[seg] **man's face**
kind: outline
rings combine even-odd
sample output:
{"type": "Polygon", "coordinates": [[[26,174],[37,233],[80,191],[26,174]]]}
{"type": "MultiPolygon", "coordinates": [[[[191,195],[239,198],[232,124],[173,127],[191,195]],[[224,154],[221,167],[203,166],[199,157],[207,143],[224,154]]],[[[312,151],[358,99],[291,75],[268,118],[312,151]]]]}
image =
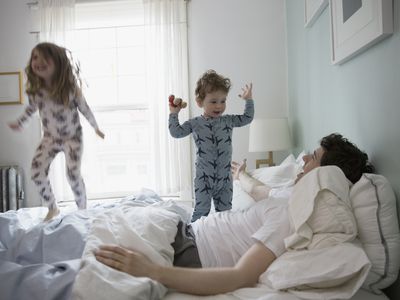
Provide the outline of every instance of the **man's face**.
{"type": "Polygon", "coordinates": [[[303,159],[305,163],[303,167],[303,171],[297,175],[295,182],[296,183],[306,174],[312,170],[320,166],[322,156],[325,152],[323,148],[319,146],[312,154],[308,154],[303,156],[303,159]]]}

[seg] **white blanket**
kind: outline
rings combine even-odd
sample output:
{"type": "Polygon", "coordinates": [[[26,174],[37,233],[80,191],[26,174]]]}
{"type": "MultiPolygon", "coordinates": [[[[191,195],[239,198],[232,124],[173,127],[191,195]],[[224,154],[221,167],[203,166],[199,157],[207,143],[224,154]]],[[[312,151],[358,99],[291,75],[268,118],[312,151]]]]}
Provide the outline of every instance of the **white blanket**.
{"type": "Polygon", "coordinates": [[[140,299],[146,300],[162,298],[166,294],[167,290],[163,285],[148,278],[138,278],[113,269],[96,261],[93,252],[100,244],[117,244],[130,249],[143,252],[153,261],[162,265],[172,265],[174,252],[171,245],[174,241],[179,220],[185,220],[189,217],[183,209],[170,201],[163,201],[147,206],[133,202],[124,204],[120,207],[107,211],[94,220],[83,255],[81,268],[76,278],[73,288],[73,299],[92,300],[108,299],[117,300],[140,299]]]}
{"type": "Polygon", "coordinates": [[[352,210],[349,198],[349,188],[351,183],[348,181],[341,169],[335,166],[327,166],[317,168],[307,174],[298,182],[293,191],[289,204],[289,213],[291,224],[294,230],[293,234],[284,240],[287,249],[308,249],[328,247],[344,242],[353,240],[357,235],[357,225],[352,210]]]}

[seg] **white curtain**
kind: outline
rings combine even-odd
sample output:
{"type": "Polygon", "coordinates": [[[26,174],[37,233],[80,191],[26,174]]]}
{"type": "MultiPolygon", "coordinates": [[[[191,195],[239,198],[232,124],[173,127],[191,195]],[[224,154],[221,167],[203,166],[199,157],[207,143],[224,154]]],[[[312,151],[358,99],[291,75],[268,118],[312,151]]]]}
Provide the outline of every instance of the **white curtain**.
{"type": "Polygon", "coordinates": [[[39,0],[38,3],[40,14],[40,36],[39,38],[41,42],[52,42],[61,46],[65,46],[72,41],[70,41],[75,25],[75,0],[39,0]]]}
{"type": "MultiPolygon", "coordinates": [[[[168,130],[168,118],[169,114],[168,95],[172,94],[185,100],[189,100],[188,89],[187,35],[186,8],[186,2],[182,0],[143,0],[145,16],[146,58],[147,63],[146,74],[148,83],[146,96],[149,101],[152,127],[150,132],[155,133],[152,137],[153,161],[153,169],[156,175],[155,184],[157,190],[164,194],[175,193],[179,192],[182,200],[188,200],[192,198],[191,164],[190,147],[190,136],[179,140],[171,137],[168,130]]],[[[189,115],[189,108],[181,110],[179,117],[181,122],[187,119],[189,115]]]]}
{"type": "MultiPolygon", "coordinates": [[[[75,25],[75,0],[39,0],[38,5],[40,16],[40,27],[39,42],[51,42],[64,47],[67,45],[72,43],[75,25]]],[[[58,201],[63,200],[67,197],[72,199],[72,193],[66,180],[65,159],[64,155],[61,152],[55,159],[51,165],[49,176],[54,194],[58,201]]]]}

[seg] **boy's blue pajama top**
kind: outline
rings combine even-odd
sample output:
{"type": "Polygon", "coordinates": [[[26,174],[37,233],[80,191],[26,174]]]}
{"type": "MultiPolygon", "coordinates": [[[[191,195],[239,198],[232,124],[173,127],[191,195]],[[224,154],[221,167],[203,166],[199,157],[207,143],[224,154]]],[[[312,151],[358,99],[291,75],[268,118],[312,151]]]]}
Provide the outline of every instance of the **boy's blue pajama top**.
{"type": "Polygon", "coordinates": [[[193,222],[202,216],[207,216],[211,207],[211,199],[213,199],[216,211],[222,211],[231,209],[232,205],[232,185],[231,170],[232,144],[232,131],[234,127],[242,127],[252,122],[254,115],[254,100],[246,100],[245,109],[243,115],[226,115],[216,118],[207,118],[203,116],[192,118],[180,125],[177,113],[171,113],[169,117],[169,130],[171,135],[176,138],[181,138],[193,133],[193,137],[196,145],[196,175],[194,180],[195,194],[195,206],[191,221],[193,222]]]}

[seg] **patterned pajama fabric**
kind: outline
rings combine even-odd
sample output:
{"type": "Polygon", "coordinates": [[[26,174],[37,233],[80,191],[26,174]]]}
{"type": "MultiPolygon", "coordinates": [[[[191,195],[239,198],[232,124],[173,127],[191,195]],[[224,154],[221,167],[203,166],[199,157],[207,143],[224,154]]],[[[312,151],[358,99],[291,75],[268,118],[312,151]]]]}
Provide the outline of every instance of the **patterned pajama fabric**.
{"type": "Polygon", "coordinates": [[[196,117],[187,121],[180,125],[177,113],[171,113],[169,119],[169,130],[172,136],[176,138],[182,138],[192,133],[197,150],[196,155],[196,175],[194,180],[195,196],[195,206],[191,221],[193,222],[202,216],[207,216],[211,207],[211,198],[213,201],[216,212],[232,209],[232,181],[230,169],[231,168],[232,146],[232,132],[234,127],[241,127],[247,125],[253,120],[254,114],[254,104],[253,100],[247,100],[245,107],[244,114],[240,115],[225,115],[218,118],[206,118],[203,116],[196,117]]]}
{"type": "Polygon", "coordinates": [[[49,98],[46,92],[42,92],[37,95],[29,97],[29,103],[21,117],[16,121],[23,127],[34,112],[39,111],[44,134],[32,160],[31,177],[38,188],[41,197],[44,203],[51,209],[55,209],[57,205],[48,177],[49,168],[52,161],[59,152],[64,152],[66,164],[68,181],[74,194],[76,205],[81,209],[86,208],[86,194],[85,185],[80,172],[80,168],[83,149],[82,136],[82,128],[80,122],[78,110],[84,115],[94,129],[98,129],[97,123],[84,97],[72,97],[68,106],[56,102],[49,98]]]}

